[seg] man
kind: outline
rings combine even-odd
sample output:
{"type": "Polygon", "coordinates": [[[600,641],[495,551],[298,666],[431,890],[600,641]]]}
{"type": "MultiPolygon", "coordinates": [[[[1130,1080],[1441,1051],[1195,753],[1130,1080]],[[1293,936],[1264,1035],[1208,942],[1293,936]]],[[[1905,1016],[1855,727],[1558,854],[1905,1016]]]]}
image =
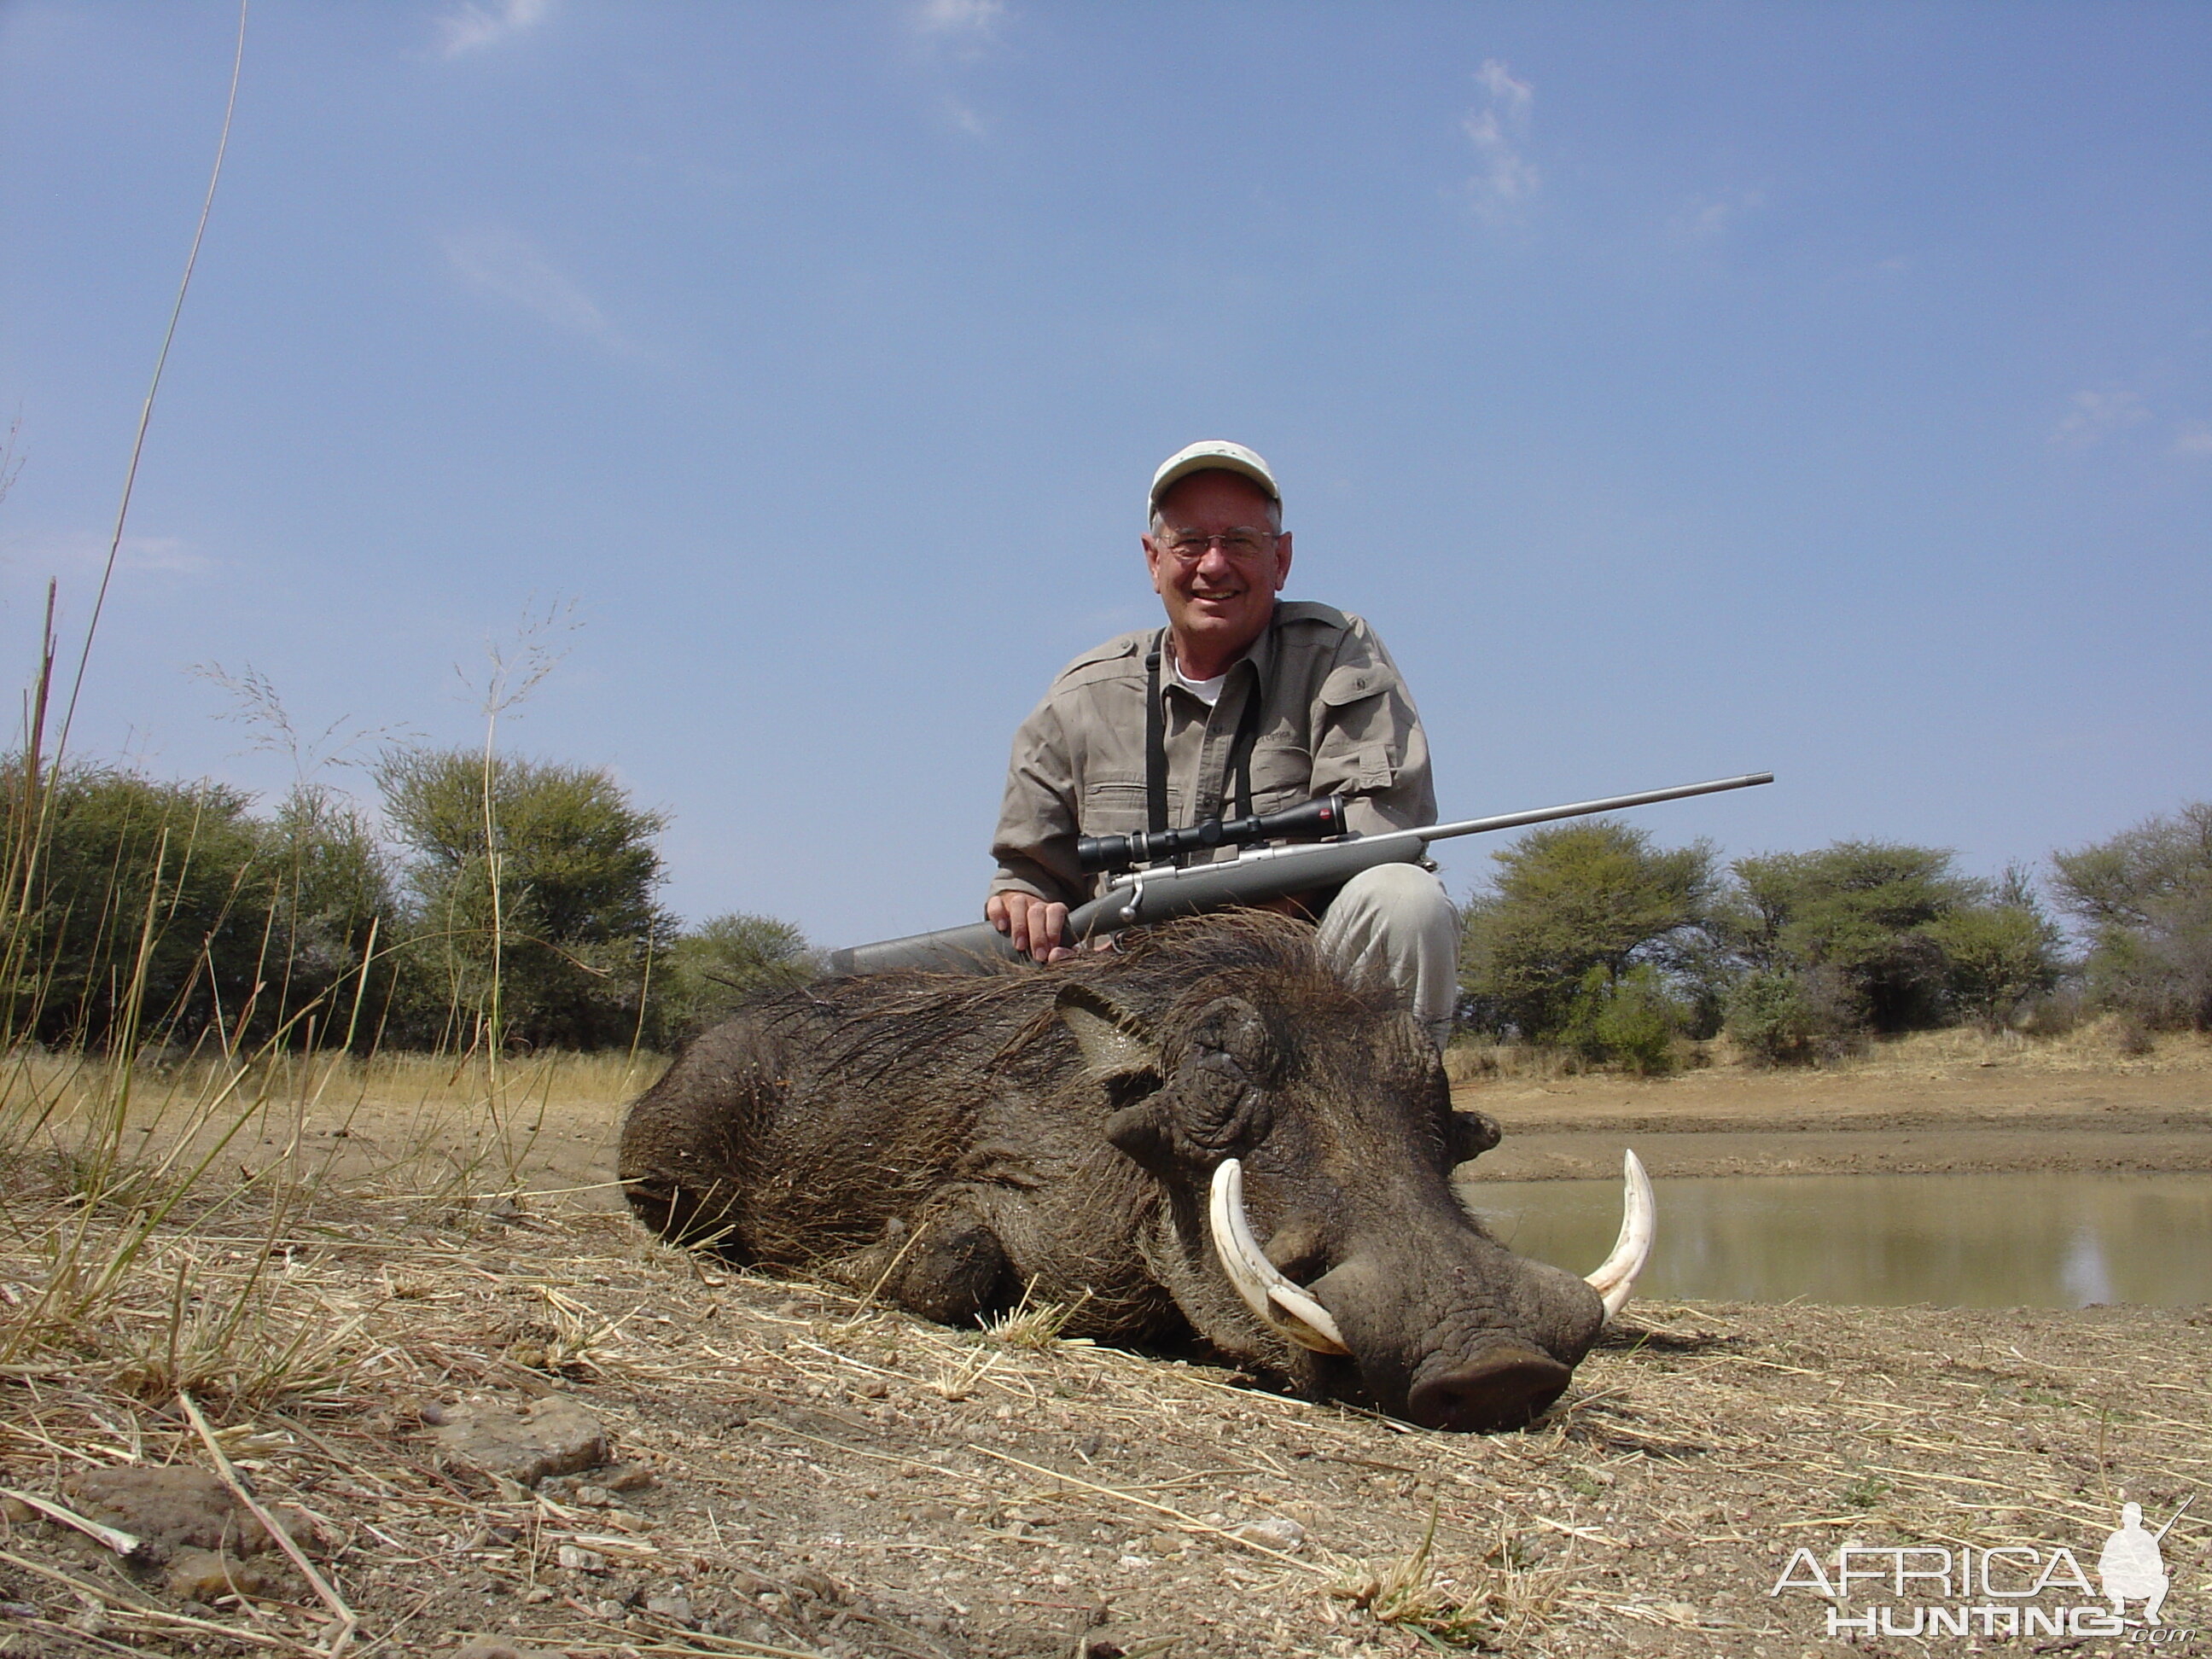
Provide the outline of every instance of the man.
{"type": "MultiPolygon", "coordinates": [[[[1427,745],[1413,705],[1387,652],[1361,619],[1316,604],[1279,601],[1291,564],[1292,536],[1282,528],[1280,490],[1264,459],[1242,445],[1211,440],[1180,450],[1155,472],[1142,550],[1167,625],[1114,638],[1066,666],[1016,734],[994,849],[998,863],[984,914],[1017,949],[1043,963],[1068,954],[1061,941],[1067,913],[1098,886],[1075,862],[1077,837],[1188,825],[1218,817],[1271,811],[1334,793],[1347,797],[1347,827],[1365,833],[1435,822],[1427,745]]],[[[1386,973],[1441,1046],[1455,1000],[1456,919],[1436,876],[1417,865],[1390,864],[1360,873],[1334,893],[1302,896],[1318,915],[1321,945],[1346,969],[1386,973]]]]}

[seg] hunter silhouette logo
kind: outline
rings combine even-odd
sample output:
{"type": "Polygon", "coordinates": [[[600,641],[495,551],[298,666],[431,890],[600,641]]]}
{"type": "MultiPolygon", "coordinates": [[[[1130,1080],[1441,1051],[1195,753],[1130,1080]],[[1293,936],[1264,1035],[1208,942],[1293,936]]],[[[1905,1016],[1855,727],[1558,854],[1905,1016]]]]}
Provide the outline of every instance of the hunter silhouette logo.
{"type": "Polygon", "coordinates": [[[2099,1559],[2099,1574],[2104,1595],[2112,1603],[2115,1615],[2123,1615],[2126,1600],[2142,1599],[2143,1623],[2156,1625],[2170,1584],[2159,1546],[2193,1498],[2193,1493],[2154,1535],[2142,1528],[2141,1505],[2130,1501],[2122,1506],[2120,1528],[2109,1535],[2099,1559]]]}
{"type": "Polygon", "coordinates": [[[2197,1633],[2165,1625],[2160,1613],[2172,1584],[2160,1545],[2193,1500],[2193,1494],[2154,1533],[2143,1527],[2141,1505],[2125,1502],[2096,1559],[2095,1586],[2072,1549],[2022,1543],[1984,1547],[1842,1545],[1827,1564],[1802,1546],[1793,1551],[1768,1595],[1803,1589],[1826,1599],[1826,1634],[1896,1637],[1981,1636],[2127,1637],[2130,1641],[2190,1642],[2197,1633]],[[2127,1618],[2129,1602],[2141,1603],[2140,1619],[2127,1618]]]}

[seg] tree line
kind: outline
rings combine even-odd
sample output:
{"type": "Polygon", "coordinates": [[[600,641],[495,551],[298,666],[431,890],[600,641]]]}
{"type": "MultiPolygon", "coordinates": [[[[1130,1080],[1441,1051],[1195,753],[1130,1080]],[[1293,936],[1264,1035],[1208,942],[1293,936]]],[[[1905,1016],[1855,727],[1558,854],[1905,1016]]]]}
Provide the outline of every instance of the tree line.
{"type": "Polygon", "coordinates": [[[2058,925],[2033,872],[2014,866],[1992,880],[1960,872],[1950,851],[1894,842],[1844,840],[1815,851],[1722,859],[1710,842],[1662,849],[1640,828],[1604,818],[1539,829],[1496,854],[1493,877],[1463,908],[1460,1018],[1464,1028],[1650,1072],[1668,1067],[1678,1038],[1728,1035],[1754,1058],[1776,1064],[1828,1058],[1869,1036],[1972,1022],[1991,1030],[2027,1023],[2052,1030],[2086,1009],[2114,1012],[2134,1034],[2162,1029],[2212,1030],[2212,803],[2191,803],[2088,848],[2052,854],[2042,886],[2078,930],[2078,946],[2058,925]]]}
{"type": "Polygon", "coordinates": [[[605,770],[462,750],[393,749],[374,768],[382,823],[344,795],[312,782],[296,786],[264,813],[245,793],[220,784],[167,782],[109,765],[43,768],[20,756],[0,774],[6,888],[0,894],[0,1018],[7,1042],[102,1048],[143,1044],[232,1052],[279,1046],[477,1049],[668,1048],[759,986],[804,981],[815,969],[806,940],[791,923],[735,913],[685,929],[657,902],[665,872],[655,844],[665,817],[635,805],[605,770]]]}
{"type": "MultiPolygon", "coordinates": [[[[162,781],[118,767],[0,763],[0,1040],[64,1046],[406,1048],[452,1051],[672,1047],[759,988],[804,982],[819,962],[797,926],[737,912],[686,928],[660,905],[662,813],[636,805],[606,770],[469,750],[398,746],[374,765],[379,812],[314,782],[297,785],[266,811],[226,785],[162,781]]],[[[2029,870],[1970,877],[1945,849],[1867,840],[1723,860],[1710,842],[1662,848],[1644,830],[1610,818],[1542,827],[1496,854],[1493,877],[1464,904],[1459,1018],[1463,1030],[1647,1071],[1667,1068],[1680,1039],[1727,1035],[1753,1057],[1776,1064],[1818,1060],[1875,1035],[1960,1023],[2054,1026],[2082,1008],[2116,1012],[2136,1030],[2212,1027],[2212,803],[2195,803],[2029,870]]]]}

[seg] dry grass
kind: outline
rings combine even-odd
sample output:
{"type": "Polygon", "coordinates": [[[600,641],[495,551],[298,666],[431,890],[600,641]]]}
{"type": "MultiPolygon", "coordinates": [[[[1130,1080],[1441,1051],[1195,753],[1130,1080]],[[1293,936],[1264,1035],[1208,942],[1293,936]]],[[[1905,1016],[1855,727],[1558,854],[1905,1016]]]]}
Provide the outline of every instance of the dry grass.
{"type": "Polygon", "coordinates": [[[508,1062],[493,1084],[481,1066],[433,1055],[270,1055],[244,1062],[143,1060],[129,1069],[95,1059],[30,1053],[0,1062],[0,1144],[63,1170],[76,1189],[119,1200],[131,1182],[174,1185],[210,1179],[237,1190],[263,1183],[310,1188],[333,1179],[372,1182],[394,1204],[404,1194],[459,1203],[485,1203],[529,1185],[592,1188],[602,1208],[613,1203],[601,1127],[563,1160],[550,1154],[581,1124],[600,1125],[659,1073],[660,1057],[557,1054],[508,1062]],[[567,1183],[546,1179],[556,1164],[574,1172],[567,1183]]]}
{"type": "Polygon", "coordinates": [[[15,1126],[19,1139],[25,1124],[53,1116],[85,1123],[120,1094],[132,1098],[134,1120],[189,1115],[218,1102],[241,1101],[262,1109],[299,1107],[343,1121],[348,1107],[369,1101],[412,1103],[427,1113],[495,1111],[514,1118],[636,1094],[664,1069],[665,1058],[656,1054],[548,1053],[507,1061],[493,1087],[479,1061],[427,1054],[260,1054],[234,1063],[208,1056],[167,1060],[149,1052],[128,1068],[101,1057],[26,1048],[0,1061],[0,1124],[15,1126]]]}
{"type": "MultiPolygon", "coordinates": [[[[1471,1647],[1528,1654],[1737,1652],[1813,1638],[1813,1610],[1765,1594],[1797,1543],[2042,1540],[2092,1546],[2125,1495],[2161,1511],[2212,1477],[2205,1316],[2144,1310],[2037,1315],[1672,1305],[1644,1308],[1583,1366],[1566,1401],[1532,1432],[1486,1439],[1440,1436],[1253,1390],[1223,1371],[1060,1340],[1061,1310],[1026,1306],[986,1332],[935,1328],[832,1291],[743,1275],[647,1241],[625,1220],[524,1190],[489,1203],[453,1185],[408,1186],[388,1170],[291,1182],[279,1164],[242,1182],[118,1159],[94,1188],[57,1149],[51,1113],[46,1151],[11,1159],[0,1195],[0,1484],[52,1501],[71,1470],[118,1463],[229,1463],[264,1504],[295,1504],[313,1516],[328,1588],[188,1605],[23,1509],[0,1540],[15,1653],[331,1651],[349,1612],[357,1653],[433,1650],[483,1630],[568,1654],[1014,1656],[1108,1641],[1128,1653],[1376,1655],[1471,1647]],[[638,1488],[591,1474],[529,1491],[441,1467],[423,1413],[466,1395],[519,1402],[552,1393],[581,1403],[606,1424],[638,1488]]],[[[2191,1514],[2168,1547],[2200,1595],[2212,1526],[2191,1514]]]]}
{"type": "MultiPolygon", "coordinates": [[[[2212,1035],[2191,1032],[2147,1033],[2119,1016],[2106,1016],[2055,1036],[1960,1027],[1869,1040],[1856,1052],[1814,1069],[1767,1068],[1753,1060],[1725,1036],[1702,1042],[1680,1042],[1679,1073],[1737,1074],[1753,1073],[1777,1081],[1796,1075],[1863,1077],[1959,1075],[1990,1066],[2046,1073],[2190,1073],[2212,1072],[2212,1035]]],[[[1462,1038],[1445,1051],[1446,1074],[1455,1085],[1494,1080],[1541,1081],[1605,1071],[1560,1049],[1462,1038]]]]}
{"type": "Polygon", "coordinates": [[[2054,1073],[2189,1073],[2212,1072],[2212,1035],[2191,1032],[2143,1033],[2119,1016],[2105,1016],[2059,1035],[2045,1036],[2005,1031],[1991,1034],[1970,1026],[1911,1034],[1872,1044],[1863,1054],[1841,1063],[1837,1069],[1847,1074],[1878,1076],[1898,1073],[1957,1073],[1996,1063],[2014,1069],[2054,1073]]]}

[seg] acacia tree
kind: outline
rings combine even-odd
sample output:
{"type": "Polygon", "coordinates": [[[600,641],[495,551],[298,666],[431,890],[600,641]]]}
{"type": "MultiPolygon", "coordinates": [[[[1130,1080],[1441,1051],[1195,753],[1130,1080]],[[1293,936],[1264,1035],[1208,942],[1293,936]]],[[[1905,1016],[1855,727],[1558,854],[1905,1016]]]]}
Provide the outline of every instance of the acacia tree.
{"type": "Polygon", "coordinates": [[[2187,803],[2170,817],[2156,816],[2103,842],[2052,856],[2060,905],[2087,925],[2092,949],[2086,968],[2092,995],[2155,1025],[2190,1025],[2212,1030],[2212,802],[2187,803]]]}
{"type": "Polygon", "coordinates": [[[1730,912],[1732,944],[1756,970],[1820,974],[1849,1001],[1858,1020],[1884,1032],[1939,1024],[1946,1010],[1948,963],[1937,922],[1988,900],[1989,885],[1956,873],[1949,851],[1890,842],[1845,841],[1814,852],[1747,856],[1733,863],[1737,899],[1730,912]]]}
{"type": "Polygon", "coordinates": [[[411,963],[430,1002],[416,1009],[416,1025],[434,1024],[441,1040],[589,1048],[629,1044],[639,1029],[650,957],[674,930],[655,898],[664,874],[654,840],[667,821],[663,813],[637,807],[605,770],[454,750],[403,749],[388,752],[376,768],[387,826],[408,854],[404,874],[412,911],[411,963]]]}
{"type": "Polygon", "coordinates": [[[1489,889],[1472,896],[1465,906],[1462,947],[1462,1016],[1471,1024],[1493,1030],[1516,1030],[1531,1042],[1571,1040],[1596,1058],[1632,1048],[1639,1060],[1656,1061],[1670,1025],[1692,1022],[1709,981],[1711,955],[1706,927],[1714,899],[1714,850],[1705,842],[1674,849],[1656,848],[1647,830],[1602,817],[1536,830],[1492,856],[1498,868],[1489,889]]]}
{"type": "Polygon", "coordinates": [[[1991,1028],[2003,1024],[2027,998],[2055,986],[2063,967],[2062,939],[2042,909],[2025,874],[2015,868],[1996,883],[1958,873],[1950,851],[1891,842],[1846,841],[1809,853],[1759,855],[1735,861],[1732,900],[1721,915],[1730,947],[1748,969],[1729,994],[1726,1028],[1754,1053],[1774,1060],[1808,1060],[1834,1051],[1869,1030],[1892,1033],[1942,1024],[1963,1013],[1991,1028]]]}

